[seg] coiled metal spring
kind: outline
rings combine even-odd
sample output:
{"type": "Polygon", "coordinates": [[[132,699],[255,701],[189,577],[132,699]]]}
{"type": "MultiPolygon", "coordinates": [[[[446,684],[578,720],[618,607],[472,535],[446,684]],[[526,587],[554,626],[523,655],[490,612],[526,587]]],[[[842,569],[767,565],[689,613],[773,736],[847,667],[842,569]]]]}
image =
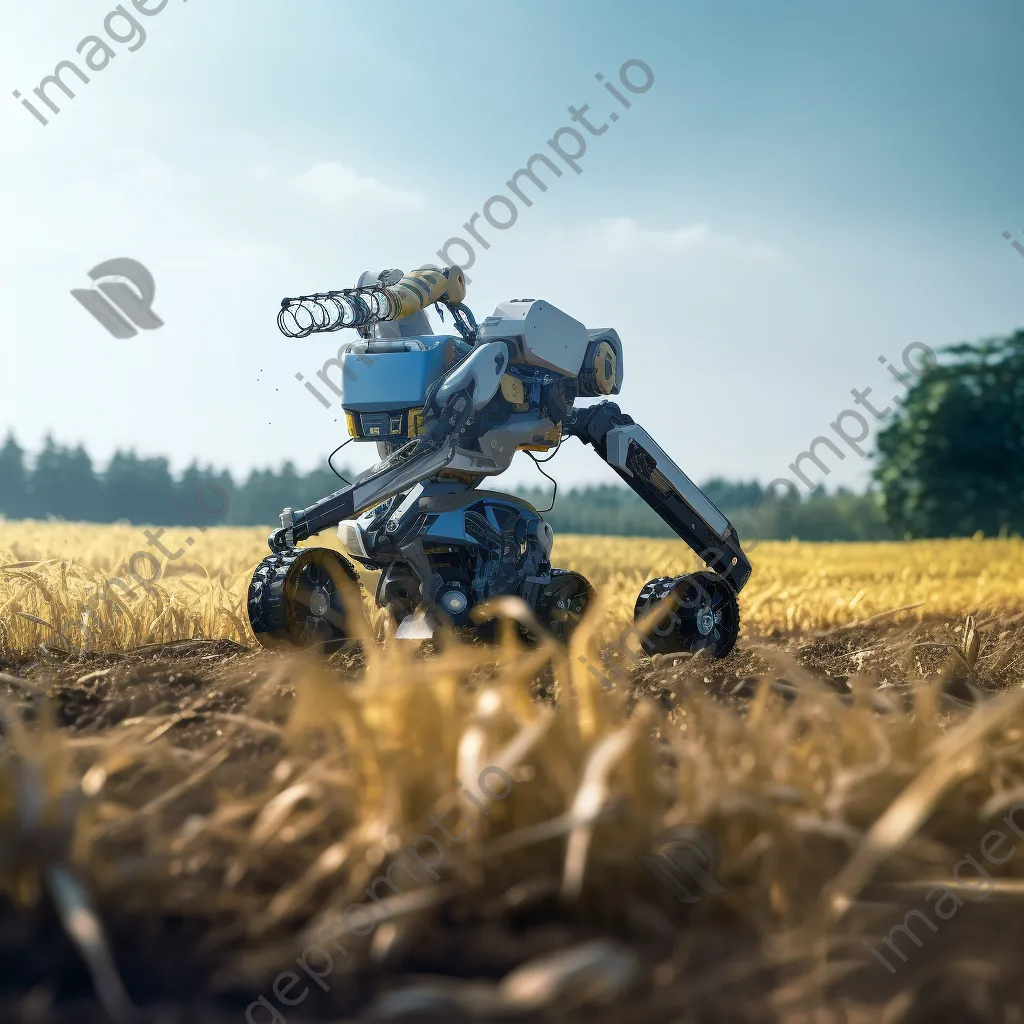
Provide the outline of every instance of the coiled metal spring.
{"type": "Polygon", "coordinates": [[[318,332],[331,332],[346,328],[368,327],[381,322],[398,318],[400,308],[398,298],[382,284],[366,286],[282,299],[277,324],[282,333],[289,338],[302,338],[318,332]]]}

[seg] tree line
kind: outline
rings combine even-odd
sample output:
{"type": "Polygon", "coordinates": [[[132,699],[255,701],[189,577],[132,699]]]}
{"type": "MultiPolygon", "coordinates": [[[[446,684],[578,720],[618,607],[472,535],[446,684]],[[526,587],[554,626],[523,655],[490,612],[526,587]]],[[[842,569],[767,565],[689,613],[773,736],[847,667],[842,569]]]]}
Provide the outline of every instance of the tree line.
{"type": "Polygon", "coordinates": [[[171,472],[167,458],[138,456],[134,451],[117,451],[101,471],[81,445],[63,446],[47,436],[41,449],[32,460],[11,433],[0,449],[0,514],[9,519],[54,519],[106,523],[122,520],[158,526],[189,525],[195,521],[197,507],[204,509],[206,517],[228,525],[276,524],[277,515],[285,506],[302,507],[338,489],[343,482],[326,467],[303,475],[289,462],[278,470],[253,470],[243,482],[236,482],[228,471],[194,463],[177,476],[171,472]]]}
{"type": "MultiPolygon", "coordinates": [[[[830,494],[820,486],[799,501],[766,500],[764,487],[756,481],[736,482],[715,477],[701,485],[703,491],[733,523],[742,540],[795,538],[811,541],[886,540],[895,537],[883,517],[880,494],[871,492],[859,494],[843,487],[830,494]],[[750,514],[756,510],[756,526],[750,514]]],[[[543,514],[556,532],[672,538],[674,534],[650,507],[623,485],[608,484],[558,492],[555,508],[543,514]]],[[[551,489],[531,488],[518,492],[540,510],[550,505],[551,489]]]]}
{"type": "MultiPolygon", "coordinates": [[[[752,533],[744,514],[755,510],[759,539],[868,540],[1024,532],[1024,330],[1010,336],[945,348],[948,359],[927,372],[911,387],[894,421],[878,434],[873,490],[858,494],[842,488],[828,494],[820,485],[805,496],[768,497],[758,481],[708,480],[702,487],[735,524],[742,539],[752,533]]],[[[343,485],[326,466],[302,474],[289,462],[279,469],[258,469],[236,482],[228,471],[194,463],[177,476],[171,473],[168,460],[119,451],[101,471],[81,445],[66,447],[47,437],[41,450],[31,460],[12,434],[0,449],[0,515],[10,519],[56,517],[71,521],[113,522],[121,519],[158,526],[194,524],[197,510],[225,525],[275,525],[283,507],[303,508],[343,485]]],[[[623,485],[601,485],[562,491],[547,518],[556,531],[614,535],[673,536],[655,513],[623,485]]],[[[541,510],[548,506],[549,488],[520,489],[519,493],[541,510]]]]}
{"type": "MultiPolygon", "coordinates": [[[[279,469],[257,469],[237,483],[229,472],[194,463],[177,476],[171,472],[168,460],[118,451],[101,471],[81,445],[63,446],[49,437],[33,459],[10,433],[0,451],[0,514],[9,519],[56,519],[105,523],[121,520],[156,526],[191,525],[199,514],[224,525],[276,525],[278,513],[287,506],[302,508],[344,485],[327,467],[300,474],[290,462],[279,469]]],[[[820,489],[792,508],[779,502],[762,509],[759,524],[768,524],[760,536],[817,540],[877,539],[888,535],[877,494],[859,495],[843,490],[831,495],[820,489]]],[[[545,515],[557,532],[668,537],[673,535],[657,515],[628,489],[615,484],[561,490],[554,509],[545,515]]],[[[760,505],[765,491],[756,481],[733,482],[718,478],[706,482],[704,491],[726,514],[735,517],[744,509],[760,505]]],[[[520,495],[540,509],[549,505],[550,492],[540,488],[519,488],[520,495]]]]}

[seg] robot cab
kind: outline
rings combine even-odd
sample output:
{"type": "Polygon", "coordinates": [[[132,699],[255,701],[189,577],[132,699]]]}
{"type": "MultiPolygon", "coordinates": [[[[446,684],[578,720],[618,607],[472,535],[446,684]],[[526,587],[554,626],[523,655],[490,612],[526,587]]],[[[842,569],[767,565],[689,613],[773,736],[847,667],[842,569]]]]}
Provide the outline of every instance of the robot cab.
{"type": "Polygon", "coordinates": [[[462,338],[428,335],[391,338],[371,338],[352,343],[341,353],[342,389],[341,403],[345,413],[349,435],[358,440],[375,441],[383,445],[383,453],[423,433],[423,410],[430,389],[441,380],[449,369],[471,350],[462,338]]]}

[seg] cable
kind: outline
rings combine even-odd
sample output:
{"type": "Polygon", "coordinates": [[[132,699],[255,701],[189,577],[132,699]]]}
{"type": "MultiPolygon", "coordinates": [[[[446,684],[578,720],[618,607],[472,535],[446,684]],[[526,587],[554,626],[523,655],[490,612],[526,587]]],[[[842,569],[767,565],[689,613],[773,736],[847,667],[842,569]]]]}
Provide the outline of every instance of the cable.
{"type": "Polygon", "coordinates": [[[549,462],[558,453],[563,439],[561,437],[553,452],[546,458],[542,460],[537,458],[532,452],[526,450],[526,453],[537,466],[540,473],[553,484],[553,491],[550,505],[545,509],[537,511],[542,514],[549,512],[553,509],[556,501],[558,485],[557,481],[542,469],[542,464],[549,462]]]}
{"type": "Polygon", "coordinates": [[[328,463],[329,467],[332,471],[337,476],[348,486],[352,486],[352,482],[336,470],[333,466],[332,460],[335,455],[348,444],[355,440],[354,437],[348,439],[336,448],[328,457],[328,463]]]}
{"type": "Polygon", "coordinates": [[[462,303],[455,305],[446,303],[453,317],[455,326],[465,341],[471,344],[475,344],[478,331],[478,326],[472,311],[462,303]]]}
{"type": "Polygon", "coordinates": [[[546,463],[552,460],[557,454],[564,439],[564,436],[561,436],[553,452],[544,459],[538,459],[529,451],[526,452],[533,460],[536,464],[546,463]]]}

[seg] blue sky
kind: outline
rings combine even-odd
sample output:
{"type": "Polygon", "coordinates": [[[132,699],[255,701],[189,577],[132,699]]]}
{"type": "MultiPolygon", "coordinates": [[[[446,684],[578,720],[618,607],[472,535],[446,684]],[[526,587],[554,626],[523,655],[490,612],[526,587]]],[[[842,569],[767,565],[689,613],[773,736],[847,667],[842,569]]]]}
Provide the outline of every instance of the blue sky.
{"type": "MultiPolygon", "coordinates": [[[[174,0],[147,19],[143,45],[109,43],[116,55],[44,129],[11,95],[31,91],[115,10],[110,0],[37,0],[5,12],[0,52],[8,99],[0,107],[0,223],[4,224],[1,429],[12,428],[33,448],[48,429],[105,459],[118,446],[169,456],[178,468],[195,457],[239,471],[288,459],[312,467],[343,438],[343,420],[318,405],[294,378],[312,375],[337,348],[338,335],[288,342],[273,322],[281,296],[352,284],[362,270],[421,265],[522,166],[584,102],[607,131],[589,139],[579,175],[566,168],[506,232],[487,228],[492,248],[478,251],[467,302],[481,318],[503,297],[541,296],[587,324],[617,327],[625,346],[625,387],[619,400],[693,476],[775,477],[852,402],[849,389],[871,387],[880,408],[898,388],[876,357],[895,361],[910,341],[938,346],[1024,327],[1024,261],[1001,236],[1006,229],[1024,242],[1024,91],[1020,84],[1024,7],[1012,2],[765,3],[479,3],[449,10],[400,1],[385,10],[337,0],[174,0]],[[112,338],[69,296],[96,263],[121,255],[139,259],[154,273],[161,328],[124,341],[112,338]],[[598,72],[617,85],[620,65],[633,57],[650,65],[655,83],[626,110],[594,79],[598,72]]],[[[608,479],[592,453],[568,443],[551,467],[566,484],[608,479]]],[[[851,454],[825,482],[864,483],[867,462],[851,454]]],[[[508,473],[513,482],[535,479],[526,459],[508,473]]]]}

